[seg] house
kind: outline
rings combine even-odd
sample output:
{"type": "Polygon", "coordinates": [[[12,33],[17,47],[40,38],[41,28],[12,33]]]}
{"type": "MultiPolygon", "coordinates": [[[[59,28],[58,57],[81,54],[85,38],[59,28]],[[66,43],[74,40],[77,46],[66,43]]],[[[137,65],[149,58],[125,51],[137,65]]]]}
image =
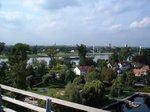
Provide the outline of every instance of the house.
{"type": "Polygon", "coordinates": [[[76,74],[77,75],[86,75],[88,71],[90,68],[89,66],[78,66],[80,67],[76,67],[74,70],[74,71],[76,74]]]}
{"type": "Polygon", "coordinates": [[[148,72],[150,72],[150,67],[148,66],[144,66],[141,68],[142,72],[141,70],[142,75],[148,75],[148,72]]]}
{"type": "Polygon", "coordinates": [[[119,69],[123,71],[129,70],[131,67],[132,66],[128,63],[123,62],[123,64],[121,61],[119,64],[118,62],[119,69]]]}
{"type": "Polygon", "coordinates": [[[140,63],[134,62],[130,64],[135,68],[138,68],[142,65],[140,63]]]}
{"type": "Polygon", "coordinates": [[[140,69],[134,69],[133,71],[136,77],[137,76],[141,76],[148,75],[148,74],[150,71],[150,67],[148,66],[144,66],[140,69]]]}
{"type": "Polygon", "coordinates": [[[109,68],[112,68],[114,70],[118,70],[119,67],[117,63],[110,63],[106,66],[109,68]]]}
{"type": "Polygon", "coordinates": [[[136,77],[137,76],[141,76],[141,69],[134,69],[133,71],[136,77]]]}

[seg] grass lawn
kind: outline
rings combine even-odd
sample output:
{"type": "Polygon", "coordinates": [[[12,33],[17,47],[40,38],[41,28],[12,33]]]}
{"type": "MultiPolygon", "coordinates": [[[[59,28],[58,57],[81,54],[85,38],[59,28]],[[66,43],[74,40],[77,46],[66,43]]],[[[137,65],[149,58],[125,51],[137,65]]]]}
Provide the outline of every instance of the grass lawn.
{"type": "Polygon", "coordinates": [[[52,97],[58,97],[56,98],[60,97],[61,98],[60,96],[62,96],[58,93],[61,93],[65,90],[62,86],[53,84],[51,84],[47,86],[42,85],[36,86],[38,87],[33,87],[32,89],[28,89],[28,91],[43,95],[49,96],[52,97]],[[43,88],[48,89],[48,92],[44,92],[38,91],[38,89],[42,89],[43,88]]]}

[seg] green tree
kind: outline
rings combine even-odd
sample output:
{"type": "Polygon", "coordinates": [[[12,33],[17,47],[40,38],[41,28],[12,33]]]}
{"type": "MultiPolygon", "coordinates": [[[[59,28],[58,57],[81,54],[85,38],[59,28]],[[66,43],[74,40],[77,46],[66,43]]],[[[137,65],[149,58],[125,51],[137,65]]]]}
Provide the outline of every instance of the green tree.
{"type": "Polygon", "coordinates": [[[106,69],[107,65],[107,61],[103,59],[98,59],[97,62],[97,66],[101,68],[105,67],[106,69]]]}
{"type": "Polygon", "coordinates": [[[71,70],[67,70],[65,74],[65,81],[66,85],[70,80],[72,82],[73,81],[75,77],[75,73],[71,70]]]}
{"type": "Polygon", "coordinates": [[[146,48],[147,49],[142,49],[140,55],[136,55],[134,58],[135,61],[146,65],[150,65],[150,49],[146,48]]]}
{"type": "Polygon", "coordinates": [[[100,80],[101,78],[100,72],[96,71],[90,71],[92,72],[88,72],[85,77],[86,82],[90,82],[94,80],[100,80]]]}
{"type": "Polygon", "coordinates": [[[29,46],[25,44],[19,43],[17,44],[16,45],[12,47],[10,54],[8,58],[9,65],[9,69],[7,71],[7,80],[8,80],[7,84],[14,87],[21,89],[26,89],[27,86],[26,85],[27,69],[27,59],[28,61],[27,53],[29,50],[29,46]]]}
{"type": "Polygon", "coordinates": [[[102,82],[98,80],[94,80],[94,81],[86,83],[84,86],[83,91],[82,89],[82,94],[83,104],[91,106],[97,106],[103,101],[104,95],[104,86],[103,82],[102,82]]]}
{"type": "Polygon", "coordinates": [[[87,53],[87,49],[85,45],[81,44],[82,45],[77,45],[76,49],[77,49],[79,57],[85,57],[87,53]]]}
{"type": "Polygon", "coordinates": [[[129,47],[123,47],[120,51],[118,57],[120,62],[121,61],[127,61],[128,58],[133,55],[133,50],[129,47]]]}
{"type": "Polygon", "coordinates": [[[82,104],[82,99],[81,92],[83,88],[84,85],[82,84],[78,84],[78,85],[74,83],[70,83],[72,82],[68,83],[65,89],[65,96],[67,99],[67,100],[78,103],[82,104]]]}
{"type": "MultiPolygon", "coordinates": [[[[118,62],[119,62],[119,57],[117,52],[113,52],[113,53],[109,58],[109,62],[113,63],[118,62]]],[[[122,58],[122,54],[120,57],[122,58]]],[[[122,59],[121,58],[121,60],[122,60],[122,59]]]]}
{"type": "Polygon", "coordinates": [[[81,44],[82,45],[77,45],[76,50],[77,48],[79,59],[80,57],[79,65],[81,66],[85,66],[86,64],[86,57],[85,57],[87,53],[87,49],[85,45],[81,44]]]}
{"type": "Polygon", "coordinates": [[[26,81],[28,88],[32,89],[34,82],[34,80],[33,75],[30,75],[26,77],[26,81]]]}
{"type": "Polygon", "coordinates": [[[6,79],[6,73],[5,72],[8,68],[7,64],[5,63],[7,62],[0,62],[0,82],[1,84],[5,84],[6,82],[5,77],[6,79]]]}
{"type": "Polygon", "coordinates": [[[43,76],[42,79],[42,83],[46,85],[49,85],[50,83],[54,83],[56,79],[56,76],[54,72],[50,72],[52,73],[49,73],[43,76]]]}
{"type": "Polygon", "coordinates": [[[134,86],[135,82],[135,75],[134,75],[133,71],[129,71],[127,72],[126,73],[126,83],[130,86],[134,86]]]}
{"type": "Polygon", "coordinates": [[[116,76],[116,74],[113,69],[109,68],[104,68],[104,70],[103,68],[101,73],[103,76],[103,80],[108,82],[111,83],[111,82],[116,76]]]}
{"type": "Polygon", "coordinates": [[[5,46],[5,43],[4,42],[0,42],[0,55],[3,50],[5,46]]]}
{"type": "Polygon", "coordinates": [[[29,50],[30,50],[28,45],[26,44],[19,43],[17,44],[16,45],[12,47],[10,54],[8,58],[9,64],[12,65],[16,64],[23,61],[27,61],[28,59],[27,54],[29,50]]]}
{"type": "Polygon", "coordinates": [[[143,77],[144,81],[144,82],[146,85],[150,85],[150,72],[148,72],[148,74],[143,77]]]}
{"type": "Polygon", "coordinates": [[[119,74],[116,79],[113,80],[113,86],[112,84],[110,95],[113,96],[117,96],[117,94],[119,98],[120,95],[122,91],[123,93],[124,85],[124,79],[123,75],[119,74]]]}
{"type": "Polygon", "coordinates": [[[49,63],[49,67],[51,68],[56,65],[56,61],[55,57],[58,52],[56,48],[52,46],[50,46],[46,48],[46,53],[50,58],[51,59],[49,63]]]}
{"type": "Polygon", "coordinates": [[[77,77],[73,80],[74,85],[75,84],[76,85],[85,84],[85,82],[86,84],[85,79],[83,75],[81,75],[77,77]]]}
{"type": "Polygon", "coordinates": [[[45,60],[40,60],[40,61],[35,58],[36,59],[32,59],[32,64],[34,71],[37,77],[38,76],[42,76],[46,74],[47,72],[48,74],[48,70],[47,63],[45,60]]]}

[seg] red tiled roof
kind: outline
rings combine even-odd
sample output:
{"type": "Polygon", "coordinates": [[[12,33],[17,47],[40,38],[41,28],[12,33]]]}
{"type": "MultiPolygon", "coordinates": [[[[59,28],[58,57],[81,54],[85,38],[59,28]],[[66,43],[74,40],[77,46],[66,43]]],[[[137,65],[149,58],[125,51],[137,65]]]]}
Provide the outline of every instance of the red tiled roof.
{"type": "Polygon", "coordinates": [[[145,70],[150,70],[150,67],[148,66],[144,66],[140,69],[145,70]]]}
{"type": "Polygon", "coordinates": [[[78,66],[79,70],[84,71],[88,71],[90,67],[88,66],[79,66],[79,68],[78,66]]]}
{"type": "Polygon", "coordinates": [[[135,69],[133,70],[135,74],[141,74],[141,69],[135,69]]]}

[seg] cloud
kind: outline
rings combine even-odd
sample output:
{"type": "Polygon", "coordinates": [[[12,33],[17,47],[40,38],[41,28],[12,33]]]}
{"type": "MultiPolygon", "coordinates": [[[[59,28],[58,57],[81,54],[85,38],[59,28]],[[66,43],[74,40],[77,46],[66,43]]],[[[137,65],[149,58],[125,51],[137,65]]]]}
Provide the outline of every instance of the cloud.
{"type": "Polygon", "coordinates": [[[115,25],[114,25],[110,27],[110,31],[115,31],[120,30],[124,27],[123,26],[122,24],[117,24],[115,25]]]}
{"type": "Polygon", "coordinates": [[[143,18],[142,20],[138,22],[139,21],[134,21],[134,22],[130,24],[129,28],[133,29],[134,28],[141,28],[150,27],[150,18],[146,17],[148,18],[143,18]]]}
{"type": "Polygon", "coordinates": [[[36,10],[39,9],[37,10],[41,9],[52,10],[57,10],[62,9],[68,7],[80,6],[79,5],[79,4],[78,0],[24,0],[23,5],[24,3],[24,6],[30,7],[36,9],[36,10]]]}

